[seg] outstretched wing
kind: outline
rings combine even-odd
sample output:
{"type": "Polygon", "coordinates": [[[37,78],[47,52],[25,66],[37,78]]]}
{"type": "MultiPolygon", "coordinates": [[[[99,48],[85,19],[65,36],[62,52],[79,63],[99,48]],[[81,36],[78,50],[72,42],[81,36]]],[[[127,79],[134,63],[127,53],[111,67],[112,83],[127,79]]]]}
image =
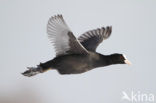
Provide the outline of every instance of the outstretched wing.
{"type": "Polygon", "coordinates": [[[62,16],[63,15],[56,15],[58,16],[54,16],[49,19],[47,26],[47,30],[48,36],[51,41],[54,45],[56,53],[56,56],[64,55],[69,54],[81,54],[88,53],[88,52],[75,37],[65,22],[62,16]]]}
{"type": "Polygon", "coordinates": [[[86,32],[79,37],[78,39],[83,46],[89,51],[91,51],[95,52],[96,50],[96,49],[101,42],[106,39],[110,36],[112,31],[112,27],[110,26],[109,28],[109,26],[105,28],[104,27],[93,30],[91,30],[87,32],[86,32]]]}

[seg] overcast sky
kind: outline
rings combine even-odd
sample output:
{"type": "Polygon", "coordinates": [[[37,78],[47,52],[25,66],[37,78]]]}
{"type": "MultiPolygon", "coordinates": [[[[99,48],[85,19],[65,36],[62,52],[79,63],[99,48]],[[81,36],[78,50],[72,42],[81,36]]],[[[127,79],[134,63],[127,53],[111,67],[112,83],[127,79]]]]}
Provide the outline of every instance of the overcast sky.
{"type": "Polygon", "coordinates": [[[156,52],[156,35],[156,0],[88,0],[25,0],[0,0],[0,48],[0,64],[1,68],[0,77],[0,103],[130,103],[125,101],[121,101],[122,91],[124,91],[129,94],[132,91],[144,93],[152,93],[156,95],[156,68],[155,64],[156,52]],[[26,70],[26,67],[36,66],[41,62],[45,62],[55,57],[54,49],[47,37],[46,30],[47,21],[52,16],[58,14],[62,14],[66,22],[73,32],[76,37],[89,30],[104,26],[112,26],[112,34],[110,38],[106,40],[98,47],[97,52],[104,54],[119,53],[124,53],[132,63],[132,66],[124,65],[113,65],[111,66],[98,68],[82,74],[74,75],[61,75],[56,71],[52,70],[42,74],[37,75],[31,78],[22,76],[20,73],[26,70]]]}

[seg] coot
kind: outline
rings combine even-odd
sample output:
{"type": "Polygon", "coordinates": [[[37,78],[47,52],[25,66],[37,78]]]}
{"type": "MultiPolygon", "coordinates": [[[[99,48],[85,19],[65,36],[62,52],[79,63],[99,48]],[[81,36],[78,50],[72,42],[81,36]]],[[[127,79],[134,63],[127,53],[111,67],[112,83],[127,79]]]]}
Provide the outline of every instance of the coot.
{"type": "Polygon", "coordinates": [[[106,66],[114,64],[130,64],[130,63],[123,54],[119,54],[117,53],[109,55],[103,55],[99,53],[96,52],[96,49],[101,42],[106,39],[110,37],[112,31],[112,27],[110,26],[99,28],[92,30],[88,31],[83,34],[77,39],[67,25],[65,21],[62,16],[63,15],[55,15],[49,19],[47,26],[47,30],[48,36],[55,48],[56,53],[56,57],[53,59],[44,63],[40,63],[37,67],[28,67],[28,71],[27,69],[24,73],[21,73],[25,76],[29,76],[27,77],[33,76],[39,73],[42,73],[48,70],[56,70],[61,74],[77,74],[86,72],[95,68],[100,67],[106,66]]]}

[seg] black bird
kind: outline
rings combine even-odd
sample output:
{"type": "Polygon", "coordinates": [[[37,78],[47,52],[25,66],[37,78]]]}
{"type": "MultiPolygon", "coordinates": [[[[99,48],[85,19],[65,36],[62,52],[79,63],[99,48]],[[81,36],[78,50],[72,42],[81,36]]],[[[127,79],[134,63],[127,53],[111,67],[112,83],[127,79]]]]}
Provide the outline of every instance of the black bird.
{"type": "Polygon", "coordinates": [[[123,54],[119,54],[117,53],[109,55],[103,55],[99,53],[96,52],[96,49],[101,42],[109,37],[110,37],[112,31],[112,27],[110,26],[100,28],[88,31],[83,34],[77,39],[67,25],[62,16],[63,15],[57,15],[50,18],[47,25],[47,31],[49,39],[50,39],[54,46],[56,51],[56,57],[53,59],[44,63],[40,63],[37,67],[28,67],[28,70],[23,73],[21,73],[25,76],[29,76],[27,77],[33,76],[39,73],[42,73],[50,69],[54,69],[56,70],[61,74],[77,74],[86,72],[95,68],[100,67],[106,66],[114,64],[130,64],[130,63],[123,54]]]}

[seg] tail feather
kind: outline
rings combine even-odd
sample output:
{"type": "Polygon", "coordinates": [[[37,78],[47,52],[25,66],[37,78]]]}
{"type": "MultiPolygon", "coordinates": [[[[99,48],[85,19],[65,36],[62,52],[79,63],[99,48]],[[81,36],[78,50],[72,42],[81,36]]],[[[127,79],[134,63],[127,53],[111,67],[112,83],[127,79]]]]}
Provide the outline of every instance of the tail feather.
{"type": "Polygon", "coordinates": [[[26,76],[30,77],[43,72],[42,70],[43,70],[41,66],[36,66],[38,67],[26,67],[29,69],[27,70],[26,71],[22,73],[25,77],[26,76]]]}

